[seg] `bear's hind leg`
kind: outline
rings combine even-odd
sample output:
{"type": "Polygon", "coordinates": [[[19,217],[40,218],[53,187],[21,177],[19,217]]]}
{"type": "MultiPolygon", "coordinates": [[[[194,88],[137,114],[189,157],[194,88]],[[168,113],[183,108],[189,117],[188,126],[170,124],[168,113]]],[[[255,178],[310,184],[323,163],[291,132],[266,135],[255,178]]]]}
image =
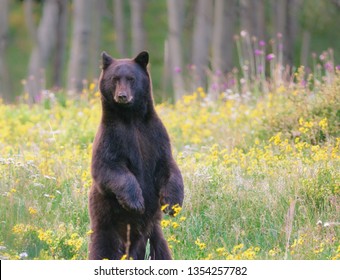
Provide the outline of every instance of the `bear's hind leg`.
{"type": "Polygon", "coordinates": [[[150,239],[150,249],[151,259],[160,260],[171,260],[172,258],[171,253],[166,240],[165,239],[161,228],[159,224],[155,224],[150,239]]]}
{"type": "Polygon", "coordinates": [[[134,241],[131,245],[129,252],[129,257],[130,257],[135,260],[143,260],[145,259],[146,247],[147,239],[143,236],[142,235],[139,239],[134,241]]]}
{"type": "Polygon", "coordinates": [[[91,235],[91,240],[89,246],[89,254],[88,258],[91,260],[100,260],[107,259],[116,260],[121,258],[124,254],[123,250],[121,242],[120,244],[120,239],[117,235],[113,230],[100,230],[102,231],[93,232],[91,235]]]}

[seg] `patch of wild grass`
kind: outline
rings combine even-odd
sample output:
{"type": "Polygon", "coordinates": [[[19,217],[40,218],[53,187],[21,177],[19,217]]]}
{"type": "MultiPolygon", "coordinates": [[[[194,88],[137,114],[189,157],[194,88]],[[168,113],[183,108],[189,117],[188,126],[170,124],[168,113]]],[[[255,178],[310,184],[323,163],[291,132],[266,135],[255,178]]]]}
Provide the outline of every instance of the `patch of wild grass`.
{"type": "MultiPolygon", "coordinates": [[[[165,215],[162,224],[166,237],[176,259],[340,259],[339,241],[340,173],[339,102],[338,97],[340,77],[337,73],[331,81],[324,81],[322,87],[300,86],[295,82],[290,85],[279,84],[257,98],[241,98],[243,94],[224,92],[214,100],[201,88],[172,105],[160,104],[157,109],[167,128],[173,142],[174,152],[185,180],[185,199],[183,208],[173,219],[165,215]]],[[[90,84],[91,90],[86,90],[78,100],[66,100],[61,93],[48,95],[42,103],[29,107],[23,104],[9,105],[0,104],[0,224],[0,258],[57,259],[86,259],[88,237],[91,233],[87,209],[87,193],[91,182],[89,167],[93,137],[100,118],[100,104],[94,86],[90,84]]]]}

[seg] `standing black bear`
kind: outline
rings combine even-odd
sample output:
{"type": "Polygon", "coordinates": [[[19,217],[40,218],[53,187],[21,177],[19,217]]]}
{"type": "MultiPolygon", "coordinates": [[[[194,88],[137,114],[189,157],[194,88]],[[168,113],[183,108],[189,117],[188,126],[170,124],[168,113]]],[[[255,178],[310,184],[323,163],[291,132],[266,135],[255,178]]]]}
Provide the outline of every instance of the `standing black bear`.
{"type": "Polygon", "coordinates": [[[169,137],[164,126],[155,112],[151,90],[151,82],[147,68],[149,57],[148,52],[141,52],[135,59],[114,59],[104,52],[102,56],[102,71],[99,84],[101,94],[102,110],[102,117],[93,146],[93,152],[91,168],[93,183],[89,196],[89,208],[92,232],[89,248],[89,259],[119,259],[125,254],[134,259],[144,259],[148,238],[150,242],[150,259],[171,259],[171,254],[161,229],[160,222],[162,215],[160,206],[169,204],[168,209],[177,204],[182,205],[183,199],[183,182],[181,174],[172,156],[169,137]]]}

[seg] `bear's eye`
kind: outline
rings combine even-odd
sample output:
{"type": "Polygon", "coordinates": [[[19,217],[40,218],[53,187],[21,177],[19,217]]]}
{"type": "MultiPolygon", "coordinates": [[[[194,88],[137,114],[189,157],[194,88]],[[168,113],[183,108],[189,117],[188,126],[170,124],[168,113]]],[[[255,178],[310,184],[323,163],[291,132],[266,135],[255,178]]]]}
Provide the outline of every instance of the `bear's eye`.
{"type": "Polygon", "coordinates": [[[118,76],[114,76],[112,79],[113,83],[115,83],[119,82],[119,77],[118,76]]]}
{"type": "Polygon", "coordinates": [[[134,80],[134,77],[129,76],[125,79],[127,79],[127,81],[132,82],[134,82],[135,78],[134,80]]]}

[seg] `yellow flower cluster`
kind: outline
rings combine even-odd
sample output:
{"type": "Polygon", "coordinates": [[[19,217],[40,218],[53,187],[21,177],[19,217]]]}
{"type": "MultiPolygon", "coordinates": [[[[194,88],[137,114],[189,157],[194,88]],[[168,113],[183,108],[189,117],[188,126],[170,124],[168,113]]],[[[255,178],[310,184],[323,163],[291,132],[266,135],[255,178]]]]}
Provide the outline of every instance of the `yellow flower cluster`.
{"type": "Polygon", "coordinates": [[[80,236],[76,233],[72,233],[69,240],[68,238],[65,242],[65,244],[69,246],[74,248],[75,251],[79,251],[81,247],[83,244],[83,238],[79,237],[80,236]]]}
{"type": "MultiPolygon", "coordinates": [[[[252,246],[244,250],[244,245],[245,244],[242,243],[235,245],[230,252],[224,247],[220,247],[215,250],[214,252],[210,253],[205,257],[202,259],[217,259],[236,260],[251,260],[256,259],[259,252],[260,252],[260,248],[258,247],[252,247],[252,246]]],[[[201,250],[206,249],[206,244],[202,242],[201,242],[199,238],[196,239],[195,243],[199,248],[201,250]]]]}
{"type": "Polygon", "coordinates": [[[203,241],[202,243],[198,237],[195,242],[195,243],[198,247],[201,251],[202,250],[206,248],[206,245],[203,241]]]}

